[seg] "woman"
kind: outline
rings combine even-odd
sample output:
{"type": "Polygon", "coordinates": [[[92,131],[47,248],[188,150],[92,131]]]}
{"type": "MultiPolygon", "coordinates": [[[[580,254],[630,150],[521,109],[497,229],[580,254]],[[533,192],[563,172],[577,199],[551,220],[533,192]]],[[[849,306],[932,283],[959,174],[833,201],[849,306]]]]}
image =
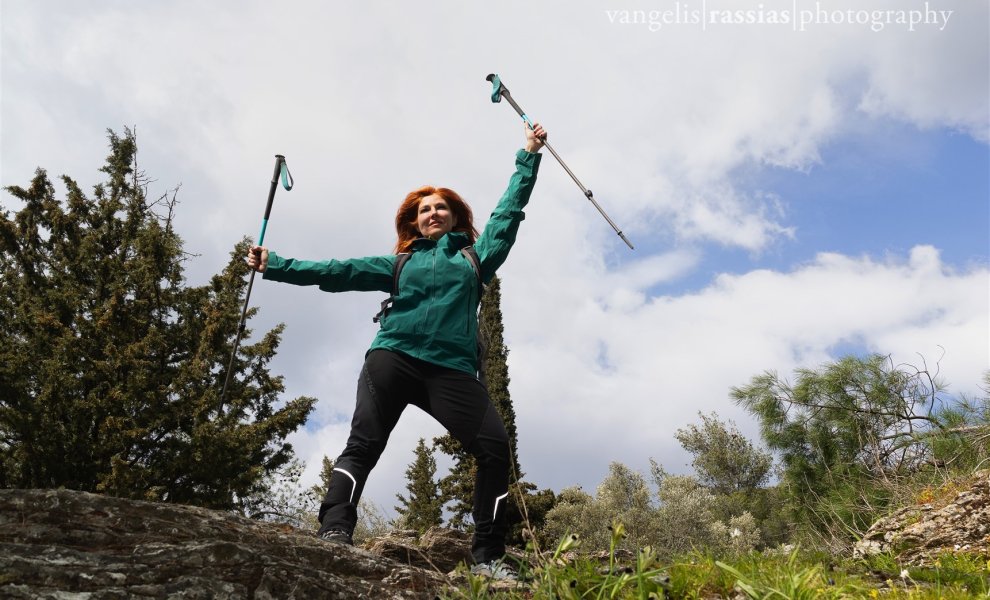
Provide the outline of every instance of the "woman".
{"type": "Polygon", "coordinates": [[[358,382],[357,401],[346,448],[335,462],[329,488],[319,511],[320,537],[331,542],[352,544],[352,533],[357,520],[357,505],[368,475],[377,462],[403,409],[411,403],[435,417],[478,461],[473,513],[475,528],[472,549],[474,572],[501,578],[513,577],[501,562],[505,552],[506,514],[510,462],[508,438],[502,421],[477,376],[477,307],[481,297],[476,270],[461,249],[473,245],[479,259],[482,282],[489,282],[508,255],[536,180],[545,131],[538,123],[532,130],[526,127],[526,144],[516,155],[516,169],[505,192],[480,236],[475,228],[470,207],[452,190],[427,186],[411,192],[398,209],[395,221],[398,238],[394,255],[344,260],[309,261],[284,258],[259,246],[252,247],[247,258],[250,267],[263,274],[264,279],[302,285],[318,285],[323,292],[364,291],[394,292],[393,271],[398,253],[411,253],[401,272],[392,307],[380,317],[380,329],[369,350],[358,382]]]}

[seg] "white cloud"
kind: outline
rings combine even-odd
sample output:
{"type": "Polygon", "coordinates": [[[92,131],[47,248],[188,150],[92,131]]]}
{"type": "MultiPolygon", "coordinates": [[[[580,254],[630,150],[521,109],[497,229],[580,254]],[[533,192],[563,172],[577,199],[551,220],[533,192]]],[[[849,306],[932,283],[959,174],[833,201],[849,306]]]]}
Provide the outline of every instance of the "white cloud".
{"type": "Polygon", "coordinates": [[[956,1],[932,3],[940,9],[953,11],[944,31],[929,29],[920,30],[910,37],[910,46],[906,48],[904,39],[899,36],[878,36],[877,42],[867,47],[871,65],[868,88],[862,99],[861,109],[874,116],[885,115],[915,123],[923,127],[951,126],[985,142],[990,141],[986,99],[990,93],[990,37],[987,32],[990,19],[990,5],[981,2],[975,3],[956,1]]]}
{"type": "MultiPolygon", "coordinates": [[[[990,275],[986,267],[958,273],[942,263],[934,247],[915,247],[909,257],[855,258],[827,253],[791,272],[760,271],[718,277],[712,285],[694,294],[648,298],[646,302],[611,305],[599,299],[633,292],[602,286],[585,296],[556,294],[552,315],[510,299],[504,311],[509,333],[513,397],[521,431],[529,430],[527,444],[534,448],[522,464],[537,480],[563,485],[576,472],[559,470],[560,461],[581,466],[581,484],[593,485],[614,459],[644,468],[650,455],[666,460],[681,455],[671,441],[675,429],[695,420],[697,412],[713,410],[728,416],[740,414],[729,399],[729,389],[770,368],[786,375],[799,366],[815,367],[831,358],[829,349],[844,341],[857,340],[873,351],[892,354],[895,361],[920,365],[922,356],[932,368],[946,350],[941,372],[956,393],[976,394],[982,372],[990,366],[990,303],[986,293],[990,275]]],[[[591,271],[581,281],[599,281],[591,271]]],[[[753,433],[750,419],[739,417],[753,433]]],[[[515,284],[524,289],[533,282],[515,284]]]]}

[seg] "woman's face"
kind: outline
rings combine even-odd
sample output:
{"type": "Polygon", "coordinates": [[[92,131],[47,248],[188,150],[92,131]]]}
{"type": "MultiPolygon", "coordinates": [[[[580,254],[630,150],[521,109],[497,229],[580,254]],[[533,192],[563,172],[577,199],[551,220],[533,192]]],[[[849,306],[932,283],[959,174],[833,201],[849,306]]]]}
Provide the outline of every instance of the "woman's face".
{"type": "Polygon", "coordinates": [[[417,226],[422,236],[436,241],[445,234],[450,232],[457,223],[456,215],[452,213],[446,200],[435,194],[420,199],[417,218],[417,226]]]}

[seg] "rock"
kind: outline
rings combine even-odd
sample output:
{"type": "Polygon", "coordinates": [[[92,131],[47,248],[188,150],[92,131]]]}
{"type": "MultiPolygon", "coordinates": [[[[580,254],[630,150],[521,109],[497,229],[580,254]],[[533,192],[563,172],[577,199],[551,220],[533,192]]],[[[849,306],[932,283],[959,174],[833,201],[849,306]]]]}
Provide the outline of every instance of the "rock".
{"type": "Polygon", "coordinates": [[[83,598],[94,600],[137,597],[160,598],[300,598],[432,600],[447,581],[437,572],[399,563],[362,549],[324,543],[311,532],[195,507],[135,501],[69,490],[0,490],[0,598],[83,598]]]}
{"type": "Polygon", "coordinates": [[[426,555],[430,557],[433,564],[442,571],[450,571],[463,562],[468,565],[472,565],[474,560],[471,553],[471,546],[472,538],[471,534],[465,532],[441,528],[431,528],[421,538],[419,544],[426,555]]]}
{"type": "Polygon", "coordinates": [[[905,507],[874,523],[863,538],[854,547],[854,557],[862,557],[883,553],[893,553],[903,562],[916,566],[929,566],[940,556],[948,552],[962,552],[990,556],[990,471],[980,471],[949,503],[939,504],[929,503],[905,507]]]}
{"type": "Polygon", "coordinates": [[[462,563],[473,564],[470,550],[471,535],[467,533],[448,529],[433,527],[417,540],[417,532],[412,530],[395,531],[386,536],[371,540],[366,546],[372,553],[413,566],[446,573],[455,569],[462,563]]]}

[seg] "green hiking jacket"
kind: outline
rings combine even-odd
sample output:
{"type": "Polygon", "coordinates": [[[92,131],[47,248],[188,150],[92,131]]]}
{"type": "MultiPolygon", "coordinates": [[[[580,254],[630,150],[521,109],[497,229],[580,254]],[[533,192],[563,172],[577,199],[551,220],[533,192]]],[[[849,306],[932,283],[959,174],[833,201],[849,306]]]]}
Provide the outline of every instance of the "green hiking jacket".
{"type": "MultiPolygon", "coordinates": [[[[401,271],[397,295],[391,308],[380,320],[380,329],[368,351],[382,349],[397,351],[434,364],[474,374],[477,370],[477,309],[481,294],[474,268],[460,250],[471,243],[465,233],[452,232],[435,241],[424,238],[414,241],[411,255],[401,271]]],[[[284,258],[271,251],[264,279],[302,285],[315,285],[327,292],[360,291],[392,292],[395,255],[389,255],[339,260],[310,261],[284,258]]],[[[541,155],[519,150],[516,155],[515,170],[503,195],[474,246],[480,260],[482,280],[488,283],[505,260],[514,242],[535,182],[541,155]]]]}

